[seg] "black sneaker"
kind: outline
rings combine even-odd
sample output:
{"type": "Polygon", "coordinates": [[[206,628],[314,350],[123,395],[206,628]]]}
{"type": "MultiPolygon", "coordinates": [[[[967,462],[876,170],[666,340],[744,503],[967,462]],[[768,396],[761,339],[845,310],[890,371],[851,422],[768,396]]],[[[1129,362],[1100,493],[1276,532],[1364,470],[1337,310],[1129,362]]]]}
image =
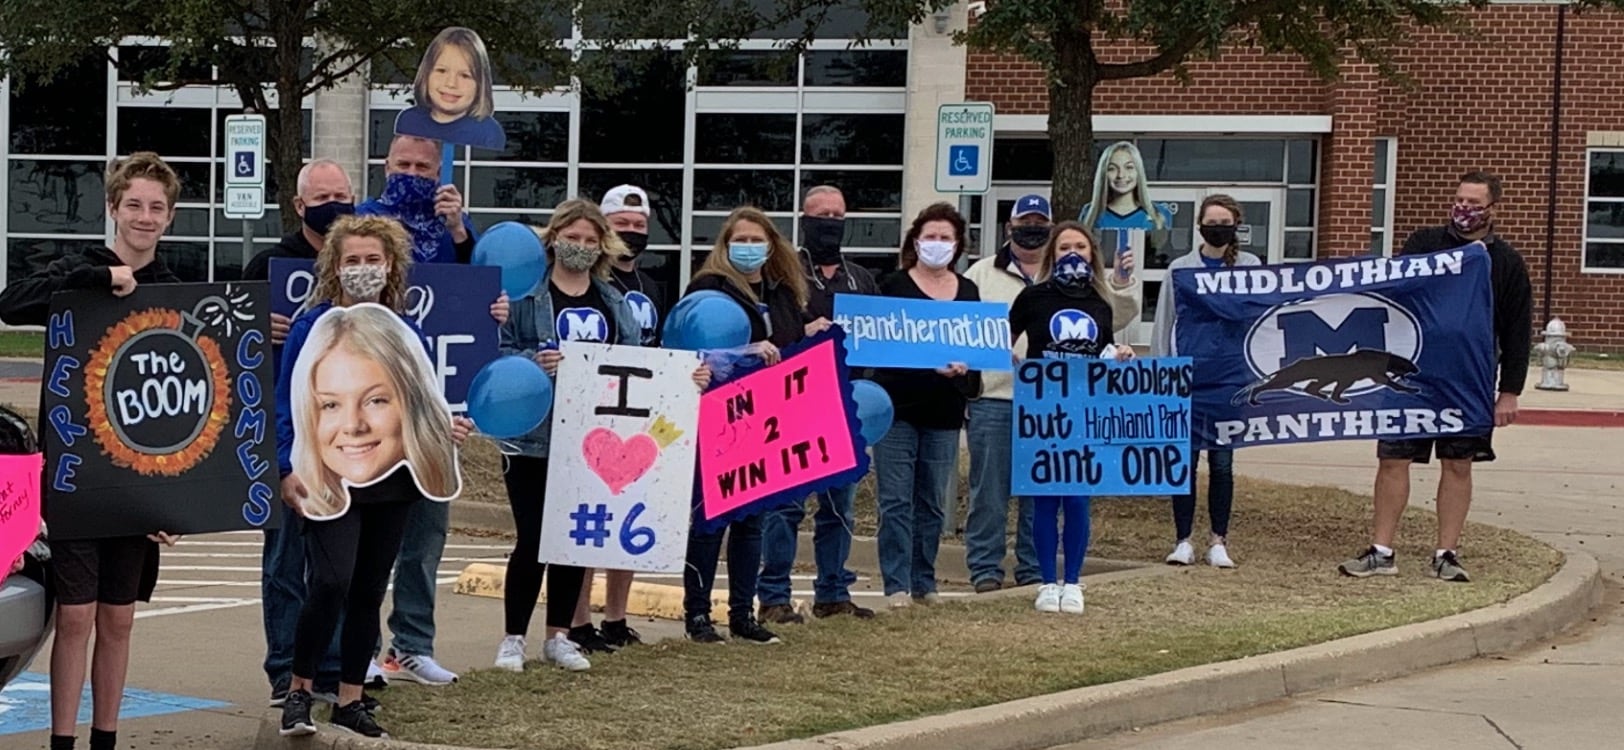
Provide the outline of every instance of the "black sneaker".
{"type": "Polygon", "coordinates": [[[639,632],[629,627],[625,619],[619,620],[603,620],[600,634],[612,647],[623,648],[630,645],[642,643],[639,632]]]}
{"type": "Polygon", "coordinates": [[[567,633],[568,639],[576,644],[584,653],[613,653],[620,648],[610,643],[597,628],[590,624],[573,627],[567,633]]]}
{"type": "Polygon", "coordinates": [[[995,592],[1002,588],[1002,580],[994,578],[986,578],[974,583],[974,589],[975,593],[980,594],[995,592]]]}
{"type": "Polygon", "coordinates": [[[381,704],[373,697],[363,692],[360,702],[363,709],[369,713],[375,714],[381,711],[381,704]]]}
{"type": "Polygon", "coordinates": [[[366,709],[364,700],[352,702],[348,705],[334,708],[331,717],[330,722],[335,728],[355,734],[371,738],[388,738],[388,734],[376,723],[370,711],[366,709]]]}
{"type": "Polygon", "coordinates": [[[1441,580],[1453,582],[1470,582],[1469,574],[1460,563],[1454,551],[1446,551],[1440,555],[1435,555],[1432,564],[1432,570],[1435,576],[1441,580]]]}
{"type": "Polygon", "coordinates": [[[725,643],[727,639],[717,632],[709,616],[705,615],[700,615],[689,620],[686,629],[686,639],[698,643],[725,643]]]}
{"type": "Polygon", "coordinates": [[[760,645],[777,644],[782,642],[777,635],[768,630],[757,622],[753,617],[747,616],[743,618],[731,620],[729,624],[730,634],[735,638],[760,645]]]}
{"type": "Polygon", "coordinates": [[[293,736],[306,736],[314,734],[317,730],[311,716],[312,696],[307,690],[294,690],[286,695],[282,704],[282,716],[279,734],[284,737],[293,736]]]}
{"type": "Polygon", "coordinates": [[[273,686],[269,703],[269,707],[282,707],[290,691],[288,683],[280,683],[273,686]]]}

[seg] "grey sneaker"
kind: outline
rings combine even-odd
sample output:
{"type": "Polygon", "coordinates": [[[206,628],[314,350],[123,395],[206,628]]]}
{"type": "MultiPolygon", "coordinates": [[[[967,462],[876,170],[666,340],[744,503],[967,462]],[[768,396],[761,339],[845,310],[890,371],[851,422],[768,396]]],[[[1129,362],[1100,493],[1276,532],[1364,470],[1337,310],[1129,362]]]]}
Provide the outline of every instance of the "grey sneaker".
{"type": "Polygon", "coordinates": [[[1381,555],[1373,545],[1359,556],[1353,559],[1346,561],[1339,565],[1338,569],[1341,574],[1357,578],[1365,578],[1377,575],[1393,576],[1397,574],[1397,570],[1394,555],[1381,555]]]}
{"type": "Polygon", "coordinates": [[[1461,565],[1455,553],[1451,551],[1445,551],[1442,555],[1435,555],[1432,561],[1432,570],[1436,577],[1444,581],[1457,582],[1470,582],[1467,571],[1461,565]]]}

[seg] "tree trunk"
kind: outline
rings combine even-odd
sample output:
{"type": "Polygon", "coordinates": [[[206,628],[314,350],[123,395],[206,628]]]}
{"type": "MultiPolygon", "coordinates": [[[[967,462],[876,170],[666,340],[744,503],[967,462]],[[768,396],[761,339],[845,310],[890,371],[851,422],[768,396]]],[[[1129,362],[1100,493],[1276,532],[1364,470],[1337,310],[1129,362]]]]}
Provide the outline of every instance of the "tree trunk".
{"type": "Polygon", "coordinates": [[[1094,174],[1092,109],[1094,90],[1098,83],[1090,34],[1086,29],[1072,27],[1056,29],[1052,32],[1056,53],[1055,69],[1049,75],[1049,106],[1048,133],[1054,158],[1051,203],[1055,221],[1078,219],[1084,205],[1090,201],[1094,174]]]}
{"type": "Polygon", "coordinates": [[[302,106],[304,81],[301,68],[306,22],[304,3],[272,3],[285,7],[272,11],[271,25],[273,41],[276,45],[276,87],[278,102],[278,115],[274,123],[269,123],[271,156],[278,187],[276,198],[284,232],[292,232],[300,226],[301,220],[295,213],[293,199],[297,192],[297,176],[303,161],[302,145],[303,141],[302,106]]]}

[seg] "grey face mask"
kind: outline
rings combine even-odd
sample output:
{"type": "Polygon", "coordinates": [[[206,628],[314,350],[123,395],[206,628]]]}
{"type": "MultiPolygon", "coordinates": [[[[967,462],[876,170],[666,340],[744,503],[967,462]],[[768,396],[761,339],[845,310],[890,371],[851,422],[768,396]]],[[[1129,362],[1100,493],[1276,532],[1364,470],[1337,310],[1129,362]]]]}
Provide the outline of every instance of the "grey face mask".
{"type": "Polygon", "coordinates": [[[553,247],[554,254],[558,263],[568,270],[575,272],[582,272],[589,271],[597,261],[601,254],[599,248],[590,248],[576,243],[560,242],[554,242],[553,247]]]}
{"type": "Polygon", "coordinates": [[[384,265],[376,264],[343,266],[338,271],[339,282],[346,295],[358,302],[376,302],[387,282],[387,270],[384,265]]]}

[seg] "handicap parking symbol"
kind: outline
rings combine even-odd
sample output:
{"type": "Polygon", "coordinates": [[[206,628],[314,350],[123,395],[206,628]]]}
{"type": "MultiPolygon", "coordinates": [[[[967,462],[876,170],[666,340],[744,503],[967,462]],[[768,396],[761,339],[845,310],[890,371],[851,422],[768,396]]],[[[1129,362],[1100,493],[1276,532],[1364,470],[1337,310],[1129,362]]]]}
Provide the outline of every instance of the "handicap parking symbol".
{"type": "MultiPolygon", "coordinates": [[[[25,673],[0,690],[0,736],[48,730],[50,726],[49,678],[43,674],[25,673]]],[[[149,691],[127,687],[124,692],[119,718],[124,720],[192,711],[225,708],[231,704],[218,701],[149,691]]],[[[88,683],[82,695],[78,722],[83,724],[91,721],[92,701],[88,683]]]]}
{"type": "Polygon", "coordinates": [[[948,175],[956,177],[971,177],[977,175],[979,167],[979,145],[954,145],[949,147],[949,158],[948,175]]]}
{"type": "Polygon", "coordinates": [[[253,162],[254,153],[250,151],[235,152],[233,160],[235,173],[237,177],[248,177],[255,174],[255,166],[253,162]]]}

